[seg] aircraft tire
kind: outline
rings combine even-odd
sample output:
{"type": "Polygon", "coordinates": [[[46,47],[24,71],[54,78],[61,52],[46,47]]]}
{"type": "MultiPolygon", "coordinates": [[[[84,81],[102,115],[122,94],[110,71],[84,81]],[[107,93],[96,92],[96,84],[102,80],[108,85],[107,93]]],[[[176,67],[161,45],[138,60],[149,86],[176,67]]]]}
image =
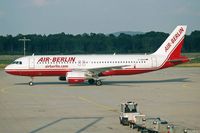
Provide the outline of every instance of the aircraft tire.
{"type": "Polygon", "coordinates": [[[95,82],[95,80],[93,79],[89,79],[88,82],[89,84],[93,85],[95,82]]]}
{"type": "Polygon", "coordinates": [[[101,86],[102,85],[102,81],[100,80],[96,80],[96,84],[97,86],[101,86]]]}
{"type": "Polygon", "coordinates": [[[33,82],[29,82],[29,86],[33,86],[33,82]]]}

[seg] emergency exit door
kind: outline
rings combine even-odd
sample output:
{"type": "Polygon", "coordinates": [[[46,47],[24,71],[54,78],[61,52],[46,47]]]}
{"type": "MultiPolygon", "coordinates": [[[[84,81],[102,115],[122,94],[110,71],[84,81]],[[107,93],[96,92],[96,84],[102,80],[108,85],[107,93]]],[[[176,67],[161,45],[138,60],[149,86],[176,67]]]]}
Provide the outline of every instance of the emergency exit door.
{"type": "Polygon", "coordinates": [[[35,61],[34,57],[30,57],[29,60],[29,68],[34,69],[35,67],[35,61]]]}
{"type": "Polygon", "coordinates": [[[157,62],[156,57],[152,57],[152,67],[157,67],[157,62]]]}

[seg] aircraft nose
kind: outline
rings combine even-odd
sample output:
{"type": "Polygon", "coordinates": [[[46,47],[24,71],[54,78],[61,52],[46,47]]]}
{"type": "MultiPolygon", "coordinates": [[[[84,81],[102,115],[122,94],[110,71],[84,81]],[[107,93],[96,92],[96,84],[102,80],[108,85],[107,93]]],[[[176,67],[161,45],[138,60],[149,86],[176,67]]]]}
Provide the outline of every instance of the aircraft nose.
{"type": "Polygon", "coordinates": [[[4,69],[5,72],[10,74],[10,70],[9,72],[10,68],[10,65],[7,65],[4,69]]]}
{"type": "Polygon", "coordinates": [[[4,69],[5,72],[9,71],[8,70],[8,66],[10,65],[7,65],[4,69]]]}
{"type": "Polygon", "coordinates": [[[13,75],[19,75],[19,72],[15,69],[14,65],[10,64],[11,65],[6,66],[4,69],[6,73],[13,75]]]}

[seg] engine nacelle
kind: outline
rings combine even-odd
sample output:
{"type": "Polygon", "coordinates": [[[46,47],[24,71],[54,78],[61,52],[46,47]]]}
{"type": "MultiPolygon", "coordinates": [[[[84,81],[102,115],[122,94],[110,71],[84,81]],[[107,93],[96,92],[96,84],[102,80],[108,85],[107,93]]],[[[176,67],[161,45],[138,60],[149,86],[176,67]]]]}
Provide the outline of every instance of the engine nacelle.
{"type": "Polygon", "coordinates": [[[82,83],[86,80],[85,72],[78,72],[72,71],[74,72],[68,72],[66,75],[66,80],[67,80],[69,84],[73,84],[82,83]]]}
{"type": "Polygon", "coordinates": [[[84,78],[78,78],[80,79],[76,78],[70,78],[69,80],[68,78],[68,83],[71,84],[83,83],[85,80],[84,78]]]}

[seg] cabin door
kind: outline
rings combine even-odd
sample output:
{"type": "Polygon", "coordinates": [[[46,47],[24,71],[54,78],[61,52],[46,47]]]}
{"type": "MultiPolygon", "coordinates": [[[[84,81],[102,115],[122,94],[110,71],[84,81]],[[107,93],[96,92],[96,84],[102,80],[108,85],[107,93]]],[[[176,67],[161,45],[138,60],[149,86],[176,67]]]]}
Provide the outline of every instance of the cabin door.
{"type": "Polygon", "coordinates": [[[29,67],[30,69],[34,69],[35,67],[35,60],[33,56],[32,55],[29,59],[29,67]]]}
{"type": "Polygon", "coordinates": [[[155,57],[152,57],[152,65],[153,69],[155,67],[157,67],[157,61],[155,57]]]}

